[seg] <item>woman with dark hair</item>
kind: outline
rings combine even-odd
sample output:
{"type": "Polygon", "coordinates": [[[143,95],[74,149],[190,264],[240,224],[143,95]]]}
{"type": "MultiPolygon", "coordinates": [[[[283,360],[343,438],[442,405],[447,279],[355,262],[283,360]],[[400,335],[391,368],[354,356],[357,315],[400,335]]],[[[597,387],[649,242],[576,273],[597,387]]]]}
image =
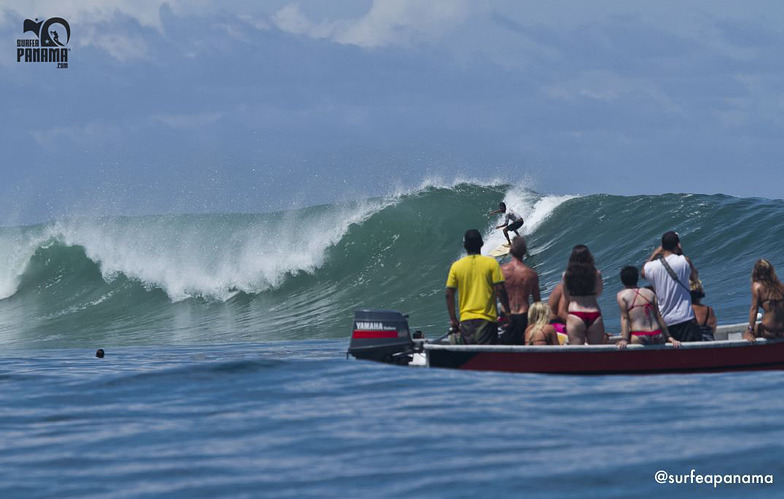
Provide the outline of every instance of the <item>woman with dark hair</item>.
{"type": "Polygon", "coordinates": [[[751,288],[752,300],[749,315],[749,327],[743,338],[753,342],[757,338],[761,337],[770,339],[779,338],[784,338],[784,286],[778,278],[772,264],[764,259],[759,259],[753,267],[751,288]],[[759,307],[763,308],[763,316],[759,324],[755,324],[759,307]]]}
{"type": "Polygon", "coordinates": [[[701,281],[697,280],[690,283],[690,294],[692,302],[692,308],[694,312],[696,321],[701,332],[702,337],[702,341],[714,341],[714,336],[718,323],[716,315],[712,307],[701,303],[701,299],[705,297],[705,293],[701,281]]]}
{"type": "Polygon", "coordinates": [[[604,342],[605,329],[597,299],[603,290],[602,275],[595,266],[593,257],[586,245],[576,245],[573,250],[563,277],[565,298],[569,301],[566,328],[570,345],[577,345],[586,343],[593,344],[600,344],[604,342]]]}

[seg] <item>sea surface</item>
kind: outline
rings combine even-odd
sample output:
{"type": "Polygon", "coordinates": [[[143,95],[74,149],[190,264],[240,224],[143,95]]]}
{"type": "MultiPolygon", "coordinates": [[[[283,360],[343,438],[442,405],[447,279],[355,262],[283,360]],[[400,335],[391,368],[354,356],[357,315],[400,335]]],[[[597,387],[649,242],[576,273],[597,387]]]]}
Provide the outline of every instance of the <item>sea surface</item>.
{"type": "Polygon", "coordinates": [[[0,227],[0,497],[489,497],[784,496],[784,373],[572,377],[404,368],[345,359],[354,308],[394,308],[410,315],[410,325],[436,338],[448,327],[443,291],[448,266],[461,255],[461,236],[468,227],[484,231],[487,251],[504,241],[488,212],[502,200],[525,217],[530,264],[538,270],[545,297],[557,283],[573,245],[587,243],[603,273],[605,290],[600,300],[609,330],[618,330],[617,293],[621,266],[642,264],[666,230],[678,230],[686,253],[693,259],[720,324],[744,322],[748,315],[751,266],[758,257],[784,266],[784,201],[684,194],[648,196],[549,196],[518,186],[476,182],[424,186],[386,197],[277,213],[93,218],[64,218],[33,226],[0,227]],[[654,473],[691,474],[703,475],[772,475],[773,484],[656,483],[654,473]],[[94,357],[97,348],[107,351],[104,359],[94,357]]]}

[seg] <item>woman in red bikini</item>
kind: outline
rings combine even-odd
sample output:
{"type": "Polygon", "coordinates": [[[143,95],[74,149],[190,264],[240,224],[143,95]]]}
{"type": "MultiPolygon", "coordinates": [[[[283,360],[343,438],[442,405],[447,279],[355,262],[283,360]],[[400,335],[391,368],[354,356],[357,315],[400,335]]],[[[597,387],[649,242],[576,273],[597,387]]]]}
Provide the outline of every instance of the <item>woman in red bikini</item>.
{"type": "Polygon", "coordinates": [[[749,327],[743,338],[753,342],[758,336],[770,339],[784,338],[784,286],[778,278],[772,264],[763,258],[755,263],[752,274],[752,284],[751,288],[752,302],[749,314],[749,327]],[[759,324],[755,324],[759,307],[763,308],[763,316],[759,324]]]}
{"type": "Polygon", "coordinates": [[[617,293],[616,298],[620,310],[621,320],[621,339],[617,344],[618,348],[625,349],[628,343],[648,345],[655,344],[663,344],[669,342],[676,348],[680,346],[680,342],[670,336],[665,323],[658,308],[655,291],[645,288],[639,288],[637,284],[639,275],[637,268],[630,266],[622,268],[620,277],[625,289],[617,293]]]}
{"type": "Polygon", "coordinates": [[[572,251],[563,280],[564,284],[563,289],[565,297],[568,301],[566,329],[570,345],[591,344],[604,344],[605,330],[597,300],[603,289],[601,273],[595,267],[593,256],[585,245],[576,245],[572,251]]]}

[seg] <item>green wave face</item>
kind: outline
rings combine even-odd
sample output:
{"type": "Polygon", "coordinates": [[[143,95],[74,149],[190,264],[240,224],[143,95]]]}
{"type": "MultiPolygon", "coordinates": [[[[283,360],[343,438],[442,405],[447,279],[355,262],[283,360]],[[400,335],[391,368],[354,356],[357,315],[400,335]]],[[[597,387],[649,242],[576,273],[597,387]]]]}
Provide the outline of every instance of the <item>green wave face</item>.
{"type": "Polygon", "coordinates": [[[500,220],[487,214],[502,200],[526,218],[523,231],[529,246],[528,264],[537,269],[545,296],[559,280],[572,246],[587,243],[604,275],[605,291],[599,301],[610,329],[617,329],[618,313],[614,295],[621,288],[617,273],[628,263],[639,267],[668,229],[679,231],[685,251],[698,267],[707,295],[705,302],[715,307],[721,323],[744,321],[748,310],[750,269],[757,258],[766,257],[776,265],[784,263],[782,201],[694,195],[556,197],[543,195],[515,186],[464,183],[446,187],[426,187],[398,196],[263,215],[210,215],[62,220],[35,226],[0,229],[0,342],[9,347],[85,347],[140,344],[176,344],[346,337],[355,307],[395,308],[409,314],[411,324],[432,336],[440,334],[447,324],[443,290],[449,265],[462,255],[461,239],[465,229],[478,228],[485,234],[485,253],[504,241],[493,227],[500,220]]]}

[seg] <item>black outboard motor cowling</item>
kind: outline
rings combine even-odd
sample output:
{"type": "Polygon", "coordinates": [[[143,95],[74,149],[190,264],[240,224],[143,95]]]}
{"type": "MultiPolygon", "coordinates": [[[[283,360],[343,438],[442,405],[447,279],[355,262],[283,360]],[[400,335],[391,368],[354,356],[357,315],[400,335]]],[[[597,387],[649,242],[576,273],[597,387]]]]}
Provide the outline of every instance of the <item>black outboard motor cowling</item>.
{"type": "Polygon", "coordinates": [[[393,363],[407,363],[411,358],[414,348],[414,343],[411,338],[406,317],[396,310],[372,309],[355,310],[353,330],[348,353],[359,359],[393,363]]]}

